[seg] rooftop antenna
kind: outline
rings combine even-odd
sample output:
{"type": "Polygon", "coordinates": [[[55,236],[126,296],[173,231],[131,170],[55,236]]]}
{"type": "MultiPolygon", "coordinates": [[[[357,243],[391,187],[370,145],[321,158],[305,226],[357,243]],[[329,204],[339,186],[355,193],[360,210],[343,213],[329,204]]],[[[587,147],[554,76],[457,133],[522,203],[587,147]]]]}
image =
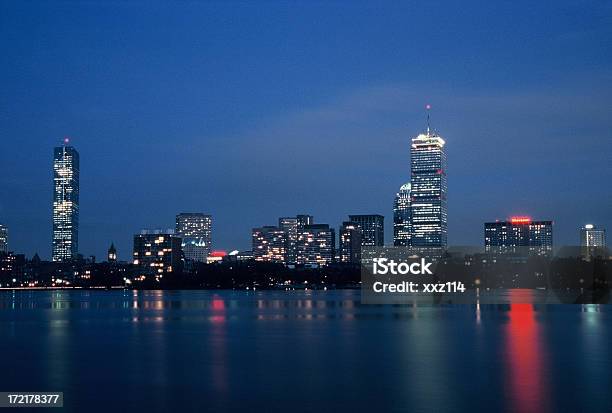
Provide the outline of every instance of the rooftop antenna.
{"type": "Polygon", "coordinates": [[[427,117],[427,135],[431,134],[430,133],[430,112],[431,106],[430,104],[426,104],[425,109],[426,109],[427,117]]]}
{"type": "Polygon", "coordinates": [[[63,139],[64,146],[68,145],[70,141],[70,138],[67,136],[66,135],[63,139]]]}

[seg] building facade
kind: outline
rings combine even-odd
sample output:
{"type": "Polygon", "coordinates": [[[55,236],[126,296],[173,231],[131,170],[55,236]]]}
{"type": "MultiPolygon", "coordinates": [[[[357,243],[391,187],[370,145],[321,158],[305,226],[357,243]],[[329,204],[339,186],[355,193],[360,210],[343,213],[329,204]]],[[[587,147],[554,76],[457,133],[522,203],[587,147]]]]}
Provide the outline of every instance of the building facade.
{"type": "Polygon", "coordinates": [[[411,246],[411,241],[412,230],[411,225],[411,202],[410,198],[411,194],[411,183],[406,183],[400,187],[399,191],[395,196],[393,208],[393,240],[394,246],[411,246]]]}
{"type": "Polygon", "coordinates": [[[581,246],[589,248],[592,247],[606,247],[605,230],[598,228],[592,224],[588,224],[580,229],[580,234],[581,246]]]}
{"type": "Polygon", "coordinates": [[[350,221],[356,224],[361,228],[362,240],[361,246],[384,246],[384,216],[376,214],[370,215],[349,215],[349,221],[350,221]]]}
{"type": "Polygon", "coordinates": [[[314,217],[311,215],[304,214],[300,214],[296,216],[298,223],[298,227],[302,228],[307,225],[311,225],[314,224],[314,217]]]}
{"type": "Polygon", "coordinates": [[[606,244],[605,230],[597,227],[592,224],[585,224],[580,230],[580,243],[582,256],[588,259],[601,255],[606,254],[605,250],[606,244]]]}
{"type": "Polygon", "coordinates": [[[186,260],[201,262],[206,262],[207,258],[210,254],[212,249],[212,216],[204,213],[181,213],[176,216],[175,234],[181,238],[183,254],[186,260]]]}
{"type": "Polygon", "coordinates": [[[485,250],[489,251],[510,252],[520,252],[522,248],[530,252],[535,252],[539,254],[552,252],[553,242],[553,225],[552,221],[533,221],[528,217],[513,217],[506,221],[500,221],[485,223],[484,228],[485,250]]]}
{"type": "Polygon", "coordinates": [[[280,217],[278,227],[285,232],[285,239],[286,243],[285,250],[285,264],[295,264],[297,259],[297,245],[298,231],[301,226],[299,222],[297,217],[280,217]]]}
{"type": "Polygon", "coordinates": [[[8,252],[8,229],[5,225],[1,224],[0,225],[0,252],[4,252],[4,253],[8,252]]]}
{"type": "Polygon", "coordinates": [[[285,263],[286,255],[286,232],[281,228],[273,226],[265,226],[252,229],[252,251],[253,257],[256,261],[271,262],[285,263]]]}
{"type": "Polygon", "coordinates": [[[17,286],[16,282],[21,278],[18,274],[18,256],[9,251],[3,252],[0,251],[0,287],[17,286]]]}
{"type": "Polygon", "coordinates": [[[297,246],[297,263],[309,266],[324,266],[333,263],[335,247],[335,232],[333,228],[330,228],[328,224],[312,224],[310,225],[305,225],[299,230],[297,246]]]}
{"type": "Polygon", "coordinates": [[[445,248],[447,244],[447,186],[445,140],[438,135],[432,132],[428,128],[426,134],[420,134],[412,139],[411,150],[411,187],[410,191],[411,211],[411,245],[418,247],[424,247],[445,248]]]}
{"type": "Polygon", "coordinates": [[[356,223],[348,221],[344,221],[340,227],[339,232],[339,258],[340,262],[345,263],[356,264],[360,263],[361,257],[362,231],[360,227],[356,223]]]}
{"type": "Polygon", "coordinates": [[[54,148],[53,173],[54,188],[53,193],[53,227],[52,260],[59,262],[77,258],[78,250],[79,208],[79,173],[80,169],[79,154],[74,147],[68,145],[67,138],[63,146],[54,148]]]}
{"type": "Polygon", "coordinates": [[[176,236],[172,231],[144,230],[140,234],[134,235],[133,250],[133,264],[139,267],[141,275],[151,275],[157,277],[173,273],[180,273],[182,270],[182,265],[181,238],[176,236]]]}

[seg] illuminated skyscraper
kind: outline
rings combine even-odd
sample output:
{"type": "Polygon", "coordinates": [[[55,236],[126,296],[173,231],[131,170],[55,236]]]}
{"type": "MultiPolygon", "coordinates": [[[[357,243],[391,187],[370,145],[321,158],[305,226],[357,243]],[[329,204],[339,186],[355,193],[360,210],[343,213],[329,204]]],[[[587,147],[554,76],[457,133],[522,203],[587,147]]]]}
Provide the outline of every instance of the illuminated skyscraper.
{"type": "Polygon", "coordinates": [[[175,228],[177,236],[181,237],[182,243],[182,248],[185,259],[201,262],[206,262],[207,257],[210,255],[212,247],[212,219],[211,215],[200,213],[181,213],[176,216],[176,226],[175,228]]]}
{"type": "Polygon", "coordinates": [[[371,215],[349,215],[349,220],[357,225],[361,228],[362,238],[361,246],[384,246],[384,216],[375,214],[371,215]]]}
{"type": "Polygon", "coordinates": [[[8,229],[5,225],[1,224],[0,225],[0,252],[4,252],[4,253],[8,252],[8,229]]]}
{"type": "Polygon", "coordinates": [[[74,147],[68,145],[69,141],[66,137],[63,146],[54,148],[53,172],[54,176],[53,209],[53,230],[52,257],[53,261],[63,261],[76,258],[78,250],[79,206],[79,155],[74,147]]]}
{"type": "Polygon", "coordinates": [[[412,232],[411,225],[411,200],[410,202],[411,186],[409,182],[400,187],[399,191],[396,195],[394,202],[393,210],[394,214],[393,227],[394,232],[393,236],[394,246],[411,246],[411,236],[412,232]]]}
{"type": "Polygon", "coordinates": [[[346,221],[341,224],[339,235],[339,253],[340,262],[356,264],[360,262],[361,256],[361,249],[362,235],[360,227],[355,222],[346,221]]]}
{"type": "Polygon", "coordinates": [[[411,190],[410,194],[411,206],[411,245],[418,247],[446,247],[447,243],[447,185],[445,141],[428,127],[426,132],[412,139],[411,152],[411,190]]]}

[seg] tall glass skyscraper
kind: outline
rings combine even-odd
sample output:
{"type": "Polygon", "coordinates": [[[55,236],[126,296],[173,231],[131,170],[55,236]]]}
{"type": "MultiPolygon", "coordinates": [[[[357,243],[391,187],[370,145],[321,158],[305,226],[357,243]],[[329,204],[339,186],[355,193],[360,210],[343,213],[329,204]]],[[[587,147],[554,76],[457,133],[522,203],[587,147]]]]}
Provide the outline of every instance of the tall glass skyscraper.
{"type": "Polygon", "coordinates": [[[445,140],[428,128],[427,132],[412,139],[411,152],[411,245],[417,247],[446,247],[447,243],[447,186],[445,140]]]}
{"type": "Polygon", "coordinates": [[[64,261],[76,258],[78,250],[79,206],[79,154],[75,148],[68,145],[68,139],[65,139],[63,146],[54,148],[53,174],[54,185],[53,200],[53,228],[52,261],[64,261]]]}
{"type": "Polygon", "coordinates": [[[182,239],[182,248],[185,259],[204,263],[211,252],[212,246],[212,216],[201,213],[181,213],[176,216],[176,225],[175,229],[176,235],[182,239]]]}
{"type": "Polygon", "coordinates": [[[410,198],[411,190],[411,183],[406,183],[400,187],[400,191],[396,194],[393,207],[393,228],[394,232],[393,236],[394,246],[410,246],[412,233],[411,226],[411,202],[410,198]]]}

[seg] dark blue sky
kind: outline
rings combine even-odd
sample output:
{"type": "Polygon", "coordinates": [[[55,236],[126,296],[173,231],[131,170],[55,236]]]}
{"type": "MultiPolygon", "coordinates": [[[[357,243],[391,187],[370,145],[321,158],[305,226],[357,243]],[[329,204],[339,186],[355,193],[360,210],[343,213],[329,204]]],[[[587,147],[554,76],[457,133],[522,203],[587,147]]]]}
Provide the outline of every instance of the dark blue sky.
{"type": "MultiPolygon", "coordinates": [[[[170,3],[93,1],[79,2],[27,2],[0,2],[0,42],[2,53],[0,100],[0,221],[9,226],[11,250],[49,257],[51,236],[52,150],[68,134],[81,154],[81,253],[103,256],[112,239],[119,248],[120,259],[130,259],[132,234],[148,227],[172,228],[176,212],[200,211],[214,214],[214,243],[216,248],[250,248],[250,227],[276,223],[277,216],[312,213],[317,221],[338,225],[349,213],[382,213],[390,225],[393,194],[409,177],[409,139],[424,128],[423,104],[432,103],[432,124],[447,141],[449,164],[449,243],[482,245],[483,222],[521,213],[555,221],[555,243],[577,243],[579,226],[589,221],[612,230],[612,2],[558,1],[554,7],[531,1],[490,2],[319,2],[170,3]]],[[[392,239],[389,224],[385,238],[392,239]]]]}

